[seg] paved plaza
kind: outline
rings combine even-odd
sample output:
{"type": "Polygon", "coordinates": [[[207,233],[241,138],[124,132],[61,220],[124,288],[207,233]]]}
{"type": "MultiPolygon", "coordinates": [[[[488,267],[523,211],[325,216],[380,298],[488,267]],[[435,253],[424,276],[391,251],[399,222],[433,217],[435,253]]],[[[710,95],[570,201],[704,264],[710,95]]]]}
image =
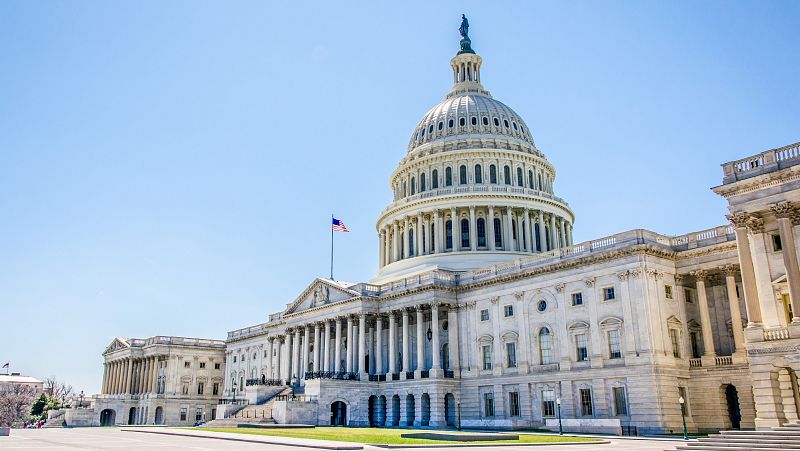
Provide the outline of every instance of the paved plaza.
{"type": "MultiPolygon", "coordinates": [[[[260,449],[296,451],[306,448],[299,444],[304,441],[295,439],[295,444],[256,443],[204,437],[192,437],[127,431],[122,428],[78,428],[66,429],[14,430],[10,437],[0,437],[0,449],[27,450],[73,450],[77,449],[94,450],[251,450],[260,449]]],[[[674,448],[678,441],[635,439],[610,439],[610,444],[562,445],[524,446],[505,446],[501,448],[506,451],[527,450],[589,451],[597,449],[627,451],[669,450],[674,448]]],[[[334,445],[346,449],[359,448],[363,446],[341,442],[334,445]]],[[[381,448],[363,444],[364,450],[376,450],[381,448]]],[[[258,440],[260,437],[242,436],[241,440],[258,440]]],[[[262,437],[266,440],[286,440],[285,438],[262,437]]],[[[428,450],[452,450],[453,448],[426,448],[428,450]]],[[[486,447],[471,447],[477,450],[486,450],[486,447]]],[[[462,449],[472,448],[468,446],[458,446],[462,449]]],[[[229,436],[232,434],[217,434],[221,436],[229,436]]],[[[311,445],[314,441],[306,441],[311,445]]]]}

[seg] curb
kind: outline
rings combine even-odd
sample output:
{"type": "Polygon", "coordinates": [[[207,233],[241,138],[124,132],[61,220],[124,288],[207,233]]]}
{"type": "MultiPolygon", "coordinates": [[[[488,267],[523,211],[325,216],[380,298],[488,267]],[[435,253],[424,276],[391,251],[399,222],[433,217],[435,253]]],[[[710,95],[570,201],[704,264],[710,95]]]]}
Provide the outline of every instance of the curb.
{"type": "Polygon", "coordinates": [[[462,444],[412,444],[404,445],[400,444],[396,445],[376,445],[372,444],[368,445],[365,444],[363,449],[367,450],[371,448],[388,449],[420,449],[431,448],[438,449],[442,448],[481,447],[495,448],[506,447],[525,447],[548,446],[571,445],[599,445],[610,444],[611,442],[607,440],[600,440],[589,442],[552,442],[530,443],[475,443],[465,442],[462,444]]]}
{"type": "Polygon", "coordinates": [[[203,438],[241,442],[253,443],[267,445],[291,446],[295,447],[331,450],[362,450],[365,448],[360,445],[340,445],[302,444],[291,443],[276,441],[260,440],[252,439],[245,437],[235,437],[198,435],[169,431],[157,430],[120,429],[126,432],[133,432],[155,434],[178,436],[196,438],[203,438]]]}

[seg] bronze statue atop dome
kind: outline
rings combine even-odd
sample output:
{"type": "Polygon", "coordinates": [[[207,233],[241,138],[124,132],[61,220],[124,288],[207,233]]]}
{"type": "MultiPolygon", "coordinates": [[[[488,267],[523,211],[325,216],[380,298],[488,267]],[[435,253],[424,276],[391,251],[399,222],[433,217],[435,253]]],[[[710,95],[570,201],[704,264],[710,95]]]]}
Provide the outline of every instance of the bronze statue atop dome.
{"type": "Polygon", "coordinates": [[[462,54],[466,53],[475,54],[474,50],[471,47],[471,41],[469,37],[468,38],[469,24],[468,20],[465,15],[466,14],[462,14],[462,20],[461,24],[459,28],[459,32],[462,38],[460,42],[460,50],[457,54],[462,54]]]}

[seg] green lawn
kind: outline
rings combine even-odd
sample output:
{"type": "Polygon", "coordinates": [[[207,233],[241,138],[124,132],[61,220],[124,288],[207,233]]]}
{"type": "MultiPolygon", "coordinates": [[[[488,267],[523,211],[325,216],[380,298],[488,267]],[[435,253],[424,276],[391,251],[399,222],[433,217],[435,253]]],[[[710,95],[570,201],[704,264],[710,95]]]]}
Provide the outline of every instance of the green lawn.
{"type": "Polygon", "coordinates": [[[429,430],[368,428],[333,427],[318,427],[303,429],[288,429],[284,430],[276,429],[242,428],[201,428],[205,431],[225,432],[256,435],[303,438],[337,441],[353,442],[367,444],[449,444],[453,443],[468,444],[505,443],[509,444],[563,442],[596,442],[600,440],[589,438],[552,435],[528,434],[519,434],[519,440],[508,440],[485,442],[464,442],[402,438],[401,434],[413,432],[436,432],[429,430]]]}

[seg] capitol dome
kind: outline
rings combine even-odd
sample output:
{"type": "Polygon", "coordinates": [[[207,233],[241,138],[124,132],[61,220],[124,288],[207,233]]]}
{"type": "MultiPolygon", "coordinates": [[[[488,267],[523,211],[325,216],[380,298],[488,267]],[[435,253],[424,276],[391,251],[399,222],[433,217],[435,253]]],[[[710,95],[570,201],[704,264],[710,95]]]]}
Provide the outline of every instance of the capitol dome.
{"type": "Polygon", "coordinates": [[[555,168],[536,147],[530,129],[521,117],[505,104],[493,98],[481,82],[482,58],[473,51],[468,36],[462,35],[461,50],[450,62],[453,75],[453,87],[444,99],[427,112],[414,129],[405,155],[389,180],[394,200],[381,212],[376,225],[379,238],[379,272],[373,283],[382,283],[437,268],[455,271],[481,268],[537,254],[549,253],[572,244],[572,227],[575,217],[567,202],[554,194],[555,168]]]}

